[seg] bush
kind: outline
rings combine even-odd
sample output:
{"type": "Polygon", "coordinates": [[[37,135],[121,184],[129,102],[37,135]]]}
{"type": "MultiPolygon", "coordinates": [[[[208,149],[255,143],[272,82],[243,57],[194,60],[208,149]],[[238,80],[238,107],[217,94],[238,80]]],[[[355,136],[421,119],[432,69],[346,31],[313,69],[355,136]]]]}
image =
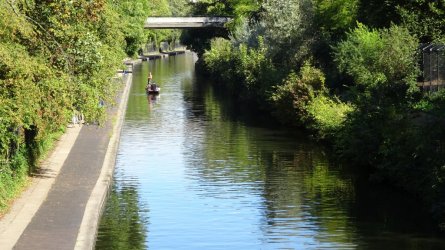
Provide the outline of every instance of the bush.
{"type": "Polygon", "coordinates": [[[419,196],[430,205],[433,212],[440,219],[445,220],[444,210],[445,206],[445,164],[444,150],[445,126],[443,111],[445,110],[444,92],[440,92],[418,101],[416,82],[418,70],[416,62],[416,52],[419,41],[404,28],[392,25],[389,29],[377,30],[371,30],[360,24],[359,27],[348,34],[348,38],[336,46],[336,60],[341,71],[351,76],[354,81],[355,86],[351,88],[354,102],[357,108],[347,116],[346,120],[337,137],[336,144],[340,157],[354,165],[372,167],[372,179],[376,181],[384,181],[419,196]]]}
{"type": "Polygon", "coordinates": [[[416,78],[419,72],[416,57],[418,42],[416,38],[409,34],[408,29],[393,25],[388,29],[376,30],[372,30],[361,24],[359,24],[357,28],[348,33],[347,39],[341,42],[334,48],[335,54],[335,61],[337,62],[339,70],[351,76],[354,80],[354,84],[361,85],[367,89],[375,87],[380,84],[384,84],[392,86],[396,85],[405,85],[408,89],[412,90],[416,88],[416,78]]]}
{"type": "Polygon", "coordinates": [[[340,70],[353,78],[354,82],[350,92],[356,109],[348,115],[344,128],[338,138],[337,145],[341,156],[355,164],[376,165],[383,161],[381,150],[388,141],[389,136],[399,132],[404,120],[409,114],[411,107],[416,100],[416,78],[418,71],[416,61],[417,39],[409,34],[406,29],[393,25],[390,29],[372,30],[361,24],[347,35],[347,39],[341,42],[334,48],[335,54],[335,59],[340,70]]]}
{"type": "Polygon", "coordinates": [[[350,105],[342,102],[336,98],[331,99],[328,95],[320,94],[307,104],[307,111],[310,117],[313,122],[309,125],[313,130],[317,132],[319,138],[324,139],[328,137],[333,138],[344,125],[347,114],[353,111],[353,107],[350,105]]]}
{"type": "Polygon", "coordinates": [[[211,48],[204,53],[204,61],[206,69],[212,74],[218,75],[225,81],[226,81],[230,84],[235,77],[235,67],[237,59],[237,55],[234,51],[231,42],[225,39],[221,38],[216,38],[211,41],[211,48]]]}
{"type": "Polygon", "coordinates": [[[277,71],[266,55],[267,52],[261,37],[258,37],[258,48],[248,48],[244,43],[235,48],[230,41],[220,38],[213,39],[211,42],[211,48],[204,53],[204,64],[207,71],[214,75],[221,76],[227,87],[240,93],[243,98],[252,100],[258,103],[264,103],[268,98],[269,93],[276,82],[277,76],[277,71]]]}
{"type": "MultiPolygon", "coordinates": [[[[55,135],[59,134],[69,121],[73,112],[82,112],[86,120],[93,121],[106,118],[104,110],[98,108],[99,101],[103,100],[108,104],[112,104],[118,85],[110,81],[121,64],[124,56],[124,27],[118,24],[118,7],[113,3],[105,1],[62,1],[36,1],[31,4],[26,4],[22,1],[0,1],[0,59],[0,131],[0,209],[4,208],[16,192],[23,186],[28,174],[35,169],[37,161],[48,149],[55,135]]],[[[141,21],[139,29],[143,30],[141,21]]]]}
{"type": "Polygon", "coordinates": [[[315,68],[306,62],[300,70],[298,75],[292,72],[284,79],[282,85],[277,86],[271,97],[271,100],[274,107],[274,115],[283,123],[293,125],[304,126],[307,122],[309,118],[309,114],[307,110],[307,106],[317,94],[325,91],[325,85],[324,87],[325,78],[323,73],[319,69],[315,68]]]}
{"type": "Polygon", "coordinates": [[[6,211],[9,206],[9,203],[22,189],[25,186],[27,178],[28,165],[27,160],[23,153],[18,153],[9,161],[2,160],[0,163],[0,216],[6,211]]]}
{"type": "Polygon", "coordinates": [[[270,91],[271,91],[277,80],[277,71],[272,63],[271,59],[267,55],[267,49],[263,41],[262,37],[258,37],[258,48],[248,48],[245,45],[241,44],[238,51],[240,64],[239,65],[236,72],[240,75],[243,80],[248,95],[259,103],[263,103],[268,97],[270,91]]]}

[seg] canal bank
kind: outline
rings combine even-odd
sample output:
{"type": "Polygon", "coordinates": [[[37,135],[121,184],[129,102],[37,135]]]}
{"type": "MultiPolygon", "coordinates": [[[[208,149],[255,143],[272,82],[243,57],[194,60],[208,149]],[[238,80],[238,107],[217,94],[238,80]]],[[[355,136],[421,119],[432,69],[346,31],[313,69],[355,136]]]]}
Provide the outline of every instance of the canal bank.
{"type": "Polygon", "coordinates": [[[92,249],[99,216],[112,177],[116,152],[121,128],[132,80],[132,74],[126,74],[122,76],[124,85],[123,90],[117,98],[117,105],[109,109],[109,117],[105,125],[101,127],[93,125],[73,125],[60,139],[52,153],[43,163],[38,174],[32,176],[30,186],[14,203],[9,212],[0,221],[0,245],[2,249],[92,249]]]}

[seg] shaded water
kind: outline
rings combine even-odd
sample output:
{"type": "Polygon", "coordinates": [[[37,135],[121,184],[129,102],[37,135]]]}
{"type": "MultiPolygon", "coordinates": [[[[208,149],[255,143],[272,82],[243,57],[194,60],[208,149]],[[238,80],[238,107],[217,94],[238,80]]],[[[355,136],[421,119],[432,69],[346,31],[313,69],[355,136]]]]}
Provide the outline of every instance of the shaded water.
{"type": "Polygon", "coordinates": [[[130,96],[117,159],[114,184],[101,221],[96,249],[349,249],[445,249],[445,241],[433,233],[431,223],[412,198],[369,185],[367,181],[330,164],[323,148],[291,132],[267,127],[254,120],[255,115],[239,111],[238,107],[208,84],[212,79],[197,78],[194,71],[195,58],[192,53],[135,66],[133,84],[130,96]],[[156,97],[147,97],[143,91],[149,70],[153,72],[154,80],[161,88],[161,94],[156,97]]]}

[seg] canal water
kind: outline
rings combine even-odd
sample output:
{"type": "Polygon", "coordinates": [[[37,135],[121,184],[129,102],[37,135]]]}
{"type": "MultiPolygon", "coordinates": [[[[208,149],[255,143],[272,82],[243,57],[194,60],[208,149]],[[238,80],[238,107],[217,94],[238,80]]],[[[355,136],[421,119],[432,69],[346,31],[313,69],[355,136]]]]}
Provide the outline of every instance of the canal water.
{"type": "Polygon", "coordinates": [[[195,54],[187,54],[139,64],[133,70],[133,82],[118,153],[113,186],[99,227],[96,249],[379,249],[445,249],[445,240],[433,231],[433,224],[415,199],[375,186],[348,171],[330,163],[328,154],[323,148],[298,135],[296,131],[288,131],[266,124],[260,115],[244,111],[225,95],[211,86],[213,80],[197,76],[194,68],[195,54]],[[161,88],[161,95],[147,97],[144,91],[148,71],[153,72],[153,79],[161,88]]]}

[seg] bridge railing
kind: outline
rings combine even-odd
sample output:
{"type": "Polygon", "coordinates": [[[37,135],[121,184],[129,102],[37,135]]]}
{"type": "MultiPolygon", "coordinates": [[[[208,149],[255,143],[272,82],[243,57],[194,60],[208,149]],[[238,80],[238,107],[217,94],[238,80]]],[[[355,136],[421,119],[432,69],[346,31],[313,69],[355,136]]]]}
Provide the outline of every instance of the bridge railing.
{"type": "Polygon", "coordinates": [[[419,85],[423,91],[430,92],[437,91],[445,87],[445,44],[423,44],[420,46],[421,58],[421,63],[422,75],[419,80],[419,85]]]}
{"type": "Polygon", "coordinates": [[[207,28],[211,27],[216,28],[224,28],[224,24],[228,22],[233,19],[228,17],[224,17],[220,16],[220,17],[213,16],[211,17],[148,17],[145,22],[144,28],[149,29],[173,29],[196,28],[207,28]]]}

